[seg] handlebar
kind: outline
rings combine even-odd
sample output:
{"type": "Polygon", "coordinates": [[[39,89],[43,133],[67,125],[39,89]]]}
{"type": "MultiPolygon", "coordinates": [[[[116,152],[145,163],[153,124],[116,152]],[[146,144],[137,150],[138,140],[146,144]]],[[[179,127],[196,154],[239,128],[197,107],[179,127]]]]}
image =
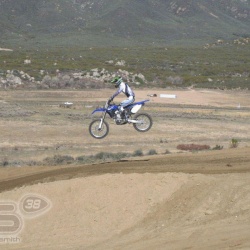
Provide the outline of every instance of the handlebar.
{"type": "Polygon", "coordinates": [[[110,103],[114,101],[110,101],[110,100],[109,98],[106,102],[104,107],[107,108],[109,108],[107,107],[111,104],[110,103]]]}
{"type": "Polygon", "coordinates": [[[109,104],[112,103],[115,105],[115,102],[114,104],[113,100],[108,99],[106,102],[105,106],[107,105],[111,105],[109,104]]]}

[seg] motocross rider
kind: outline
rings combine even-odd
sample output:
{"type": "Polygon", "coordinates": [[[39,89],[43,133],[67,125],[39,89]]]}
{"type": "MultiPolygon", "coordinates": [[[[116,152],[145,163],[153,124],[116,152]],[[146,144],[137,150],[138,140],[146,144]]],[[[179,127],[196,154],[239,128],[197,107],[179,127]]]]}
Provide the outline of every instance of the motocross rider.
{"type": "Polygon", "coordinates": [[[118,95],[122,92],[127,96],[127,99],[123,101],[119,104],[119,108],[120,114],[122,118],[125,116],[125,110],[124,108],[130,104],[132,104],[133,103],[135,99],[135,95],[134,93],[128,84],[123,81],[122,77],[118,76],[117,76],[110,82],[116,85],[114,86],[119,89],[109,98],[109,103],[118,95]]]}

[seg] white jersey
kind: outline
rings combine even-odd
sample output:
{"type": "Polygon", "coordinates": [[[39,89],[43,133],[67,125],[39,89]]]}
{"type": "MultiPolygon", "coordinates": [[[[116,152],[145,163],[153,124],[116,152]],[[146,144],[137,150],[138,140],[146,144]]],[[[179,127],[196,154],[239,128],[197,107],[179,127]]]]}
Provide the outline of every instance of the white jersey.
{"type": "Polygon", "coordinates": [[[112,97],[113,100],[118,94],[120,94],[122,92],[128,97],[133,96],[133,97],[135,96],[134,93],[127,83],[122,82],[119,86],[118,90],[116,92],[112,97]]]}

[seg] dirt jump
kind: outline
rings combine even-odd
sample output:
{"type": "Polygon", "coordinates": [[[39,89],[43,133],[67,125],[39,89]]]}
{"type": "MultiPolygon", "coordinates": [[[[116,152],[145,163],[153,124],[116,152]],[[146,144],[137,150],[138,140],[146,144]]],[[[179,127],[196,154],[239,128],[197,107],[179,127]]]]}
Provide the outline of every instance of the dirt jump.
{"type": "Polygon", "coordinates": [[[24,221],[24,227],[19,235],[21,241],[17,244],[4,244],[4,249],[150,249],[154,248],[161,249],[250,249],[250,161],[249,148],[242,148],[192,154],[182,154],[159,156],[149,156],[109,163],[71,167],[59,167],[52,170],[45,167],[39,168],[30,172],[28,167],[13,171],[9,170],[8,177],[1,174],[0,189],[0,201],[9,200],[17,201],[26,193],[39,194],[49,199],[52,205],[49,211],[39,217],[24,221]]]}

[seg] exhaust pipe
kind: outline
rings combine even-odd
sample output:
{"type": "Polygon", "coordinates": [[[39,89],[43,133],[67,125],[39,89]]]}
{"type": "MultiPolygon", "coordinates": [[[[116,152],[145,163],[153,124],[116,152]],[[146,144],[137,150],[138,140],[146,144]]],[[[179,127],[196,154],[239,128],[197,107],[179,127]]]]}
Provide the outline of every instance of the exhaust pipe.
{"type": "Polygon", "coordinates": [[[133,124],[140,123],[142,124],[143,122],[138,120],[134,120],[128,119],[129,124],[130,123],[135,123],[133,124]]]}

